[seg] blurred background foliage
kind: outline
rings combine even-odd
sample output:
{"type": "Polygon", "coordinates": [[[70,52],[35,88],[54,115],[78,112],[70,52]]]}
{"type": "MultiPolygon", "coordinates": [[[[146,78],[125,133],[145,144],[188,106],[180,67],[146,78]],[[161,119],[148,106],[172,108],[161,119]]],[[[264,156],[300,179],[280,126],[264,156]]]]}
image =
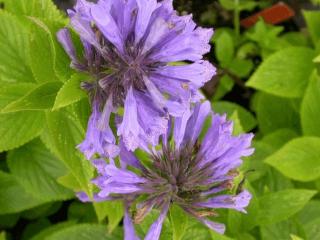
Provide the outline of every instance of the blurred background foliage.
{"type": "MultiPolygon", "coordinates": [[[[255,25],[247,29],[241,27],[240,20],[280,2],[268,0],[257,1],[243,0],[173,0],[180,14],[192,13],[197,23],[202,26],[214,27],[215,34],[212,40],[212,51],[206,56],[218,69],[218,74],[202,89],[216,112],[225,113],[235,122],[234,134],[252,131],[256,134],[254,145],[256,149],[255,155],[245,160],[239,182],[246,177],[245,186],[255,195],[245,215],[232,211],[221,211],[218,220],[227,224],[227,235],[221,236],[208,230],[186,216],[171,216],[166,220],[162,239],[186,240],[191,239],[205,240],[209,239],[220,240],[234,239],[245,240],[257,239],[266,240],[315,240],[320,239],[320,88],[320,20],[319,1],[283,1],[295,11],[295,16],[276,25],[270,25],[259,19],[255,25]]],[[[1,0],[0,19],[0,136],[0,239],[25,240],[57,239],[61,240],[122,239],[121,221],[123,213],[121,204],[116,203],[84,204],[75,199],[74,192],[80,189],[92,192],[92,185],[88,183],[94,173],[88,162],[74,148],[83,138],[89,113],[89,105],[85,94],[75,87],[82,78],[69,69],[69,60],[55,39],[55,31],[68,23],[63,12],[73,5],[74,1],[55,0],[58,10],[50,0],[1,0]]],[[[156,215],[150,215],[137,229],[144,233],[156,215]]]]}

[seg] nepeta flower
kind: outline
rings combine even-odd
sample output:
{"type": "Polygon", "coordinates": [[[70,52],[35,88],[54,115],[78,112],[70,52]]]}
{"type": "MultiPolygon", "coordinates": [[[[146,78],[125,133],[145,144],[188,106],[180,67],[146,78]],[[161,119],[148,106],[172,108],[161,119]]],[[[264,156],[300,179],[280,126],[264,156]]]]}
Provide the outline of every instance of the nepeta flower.
{"type": "MultiPolygon", "coordinates": [[[[135,155],[120,144],[120,167],[112,161],[101,159],[93,160],[98,172],[98,177],[92,181],[101,189],[95,196],[94,200],[99,201],[123,199],[126,204],[126,214],[124,219],[125,231],[125,239],[136,239],[132,222],[139,223],[153,208],[160,209],[160,216],[151,226],[145,240],[155,240],[159,238],[163,222],[172,203],[179,205],[184,211],[218,233],[223,233],[225,229],[223,224],[213,222],[206,217],[217,215],[214,209],[225,208],[230,208],[244,213],[252,195],[246,190],[231,195],[234,178],[238,175],[236,170],[242,163],[241,157],[252,155],[253,151],[250,147],[253,134],[244,134],[232,137],[233,123],[226,120],[226,116],[219,116],[211,111],[209,101],[202,104],[196,104],[192,110],[183,116],[175,119],[173,129],[162,136],[162,150],[143,148],[147,151],[149,162],[144,160],[143,164],[135,155]],[[205,121],[209,122],[211,117],[211,124],[201,143],[199,137],[205,121]],[[135,210],[136,214],[131,221],[129,208],[135,210]]],[[[78,195],[84,202],[90,199],[82,193],[78,195]]]]}
{"type": "MultiPolygon", "coordinates": [[[[78,0],[73,10],[68,11],[72,28],[80,35],[83,46],[83,56],[79,57],[72,42],[68,28],[63,29],[58,32],[58,39],[72,60],[71,66],[76,70],[86,72],[92,76],[92,80],[85,83],[81,86],[90,93],[92,100],[97,106],[93,106],[93,110],[97,107],[101,119],[92,118],[87,128],[92,129],[108,128],[110,113],[117,112],[119,108],[124,107],[124,114],[119,126],[117,133],[121,137],[129,150],[135,150],[142,139],[157,145],[159,136],[166,131],[169,116],[181,116],[189,107],[189,103],[198,101],[201,97],[197,90],[206,82],[210,80],[215,73],[215,68],[208,62],[203,60],[203,55],[210,50],[209,41],[213,33],[212,29],[196,27],[191,15],[179,17],[172,7],[172,0],[165,0],[157,2],[157,0],[101,0],[96,4],[78,0]]],[[[99,139],[91,139],[92,134],[87,134],[86,143],[79,146],[90,158],[92,152],[99,153],[97,145],[105,145],[110,139],[105,138],[102,132],[99,139]]],[[[110,155],[109,151],[105,155],[110,155]]]]}

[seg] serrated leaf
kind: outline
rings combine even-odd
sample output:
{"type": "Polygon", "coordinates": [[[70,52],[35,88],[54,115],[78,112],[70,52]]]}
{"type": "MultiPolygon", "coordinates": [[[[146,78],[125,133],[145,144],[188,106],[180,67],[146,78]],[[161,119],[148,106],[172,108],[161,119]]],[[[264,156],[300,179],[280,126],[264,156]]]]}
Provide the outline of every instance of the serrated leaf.
{"type": "Polygon", "coordinates": [[[3,113],[15,112],[25,110],[41,110],[50,109],[53,105],[57,94],[62,84],[61,82],[46,82],[48,83],[41,84],[36,87],[29,92],[24,96],[13,102],[8,105],[3,109],[0,111],[3,113]]]}
{"type": "Polygon", "coordinates": [[[0,152],[5,151],[16,148],[28,142],[38,136],[39,136],[43,129],[45,121],[45,116],[43,112],[27,111],[21,111],[23,112],[12,113],[0,114],[0,137],[1,135],[0,142],[0,152]]]}
{"type": "Polygon", "coordinates": [[[89,192],[89,184],[90,180],[93,176],[93,169],[89,161],[85,159],[81,154],[76,148],[77,145],[83,141],[84,135],[84,130],[81,125],[79,121],[73,113],[69,111],[65,110],[59,110],[61,111],[49,112],[47,114],[47,125],[43,140],[45,140],[45,144],[53,151],[60,160],[62,160],[75,179],[79,184],[83,190],[89,192]]]}
{"type": "Polygon", "coordinates": [[[252,114],[244,108],[241,106],[231,102],[223,101],[219,101],[217,102],[213,102],[213,108],[215,112],[222,114],[226,113],[229,118],[237,111],[237,114],[239,118],[241,126],[245,132],[252,130],[256,125],[256,120],[252,114]]]}
{"type": "Polygon", "coordinates": [[[37,139],[17,149],[10,152],[7,159],[7,163],[11,173],[16,177],[21,186],[23,186],[28,193],[39,199],[46,201],[51,201],[64,200],[74,197],[73,193],[56,182],[56,179],[65,173],[66,169],[59,160],[50,153],[41,142],[37,139]]]}
{"type": "Polygon", "coordinates": [[[43,201],[35,198],[31,195],[27,193],[24,189],[17,181],[14,176],[4,172],[0,171],[0,215],[19,212],[24,210],[29,209],[42,204],[43,201]]]}
{"type": "Polygon", "coordinates": [[[310,181],[315,180],[320,177],[320,138],[314,137],[301,137],[292,140],[289,142],[278,151],[266,159],[265,162],[274,167],[284,175],[292,179],[300,181],[310,181]]]}
{"type": "Polygon", "coordinates": [[[320,31],[319,27],[320,23],[320,12],[318,11],[305,11],[307,10],[303,11],[303,15],[307,24],[308,28],[308,30],[315,45],[320,39],[320,31]]]}
{"type": "Polygon", "coordinates": [[[1,1],[4,2],[5,11],[6,10],[13,13],[17,15],[22,15],[31,16],[48,19],[57,20],[62,20],[63,16],[61,12],[59,11],[55,5],[52,0],[13,0],[15,1],[9,0],[3,0],[1,1]]]}
{"type": "Polygon", "coordinates": [[[41,20],[34,17],[29,17],[31,23],[32,23],[30,39],[30,62],[33,73],[37,82],[51,82],[59,80],[56,75],[55,69],[56,55],[53,38],[49,29],[47,25],[41,20]]]}
{"type": "Polygon", "coordinates": [[[258,225],[265,225],[277,223],[290,217],[301,210],[306,204],[317,192],[311,190],[297,189],[287,189],[279,192],[271,193],[266,194],[259,198],[259,211],[256,223],[258,225]]]}
{"type": "Polygon", "coordinates": [[[46,237],[46,240],[90,240],[94,239],[99,240],[118,240],[122,239],[121,236],[117,235],[109,235],[105,227],[106,226],[94,224],[78,224],[58,231],[54,233],[53,233],[46,237]]]}
{"type": "Polygon", "coordinates": [[[88,76],[84,74],[74,74],[63,86],[58,93],[56,98],[55,101],[53,109],[54,110],[61,108],[76,102],[87,96],[86,94],[80,87],[81,82],[89,78],[88,77],[88,76]]]}
{"type": "Polygon", "coordinates": [[[303,99],[302,102],[300,114],[301,114],[301,121],[303,133],[306,135],[315,136],[319,136],[320,138],[320,127],[319,123],[320,115],[320,110],[319,106],[320,100],[320,78],[317,74],[315,71],[311,76],[309,84],[303,99]]]}
{"type": "Polygon", "coordinates": [[[263,62],[252,76],[247,83],[247,86],[272,94],[282,97],[293,98],[297,98],[302,96],[307,85],[309,77],[314,67],[312,61],[314,57],[314,51],[308,48],[300,47],[291,47],[274,53],[263,62]]]}
{"type": "Polygon", "coordinates": [[[256,100],[256,111],[259,129],[260,129],[262,133],[267,134],[279,129],[284,128],[289,128],[295,131],[299,131],[300,125],[298,112],[295,110],[295,106],[298,103],[294,100],[280,97],[260,92],[258,93],[256,100]]]}
{"type": "Polygon", "coordinates": [[[29,64],[29,60],[28,53],[29,55],[28,42],[28,36],[27,31],[21,23],[13,16],[3,11],[0,11],[0,50],[0,82],[14,83],[17,82],[35,82],[29,64]]]}

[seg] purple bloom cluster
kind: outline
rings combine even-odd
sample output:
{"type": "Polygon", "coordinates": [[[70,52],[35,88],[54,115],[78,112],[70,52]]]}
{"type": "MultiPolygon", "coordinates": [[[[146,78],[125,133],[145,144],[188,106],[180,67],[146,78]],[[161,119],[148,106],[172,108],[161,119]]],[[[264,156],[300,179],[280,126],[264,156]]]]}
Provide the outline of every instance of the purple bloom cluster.
{"type": "Polygon", "coordinates": [[[245,190],[232,194],[234,178],[238,175],[237,169],[242,163],[241,157],[252,155],[253,151],[250,147],[253,134],[247,134],[232,136],[233,124],[224,117],[213,113],[209,102],[200,103],[203,97],[198,91],[215,73],[215,68],[207,61],[203,60],[203,55],[210,50],[209,41],[213,33],[212,29],[198,28],[190,16],[178,16],[172,5],[172,0],[99,0],[97,4],[79,0],[73,10],[68,11],[72,28],[77,32],[82,43],[82,55],[77,52],[69,31],[66,27],[58,32],[58,39],[71,59],[71,66],[78,71],[87,73],[92,77],[81,85],[89,93],[92,109],[85,139],[78,147],[95,166],[98,175],[93,181],[99,190],[92,199],[85,193],[79,193],[78,197],[83,201],[108,201],[119,200],[123,201],[125,208],[124,224],[126,240],[135,240],[139,239],[135,232],[134,224],[140,223],[152,209],[158,209],[160,213],[159,217],[151,226],[145,238],[147,240],[156,240],[160,237],[162,225],[173,202],[187,213],[215,231],[223,233],[225,229],[223,224],[213,222],[208,218],[217,215],[215,209],[230,208],[244,212],[251,198],[250,193],[245,190]],[[134,152],[139,147],[146,156],[144,160],[137,158],[134,152]],[[205,122],[211,125],[203,138],[199,137],[203,131],[205,122]],[[115,134],[110,125],[113,118],[117,134],[115,134]]]}
{"type": "MultiPolygon", "coordinates": [[[[232,122],[226,120],[226,116],[220,116],[212,112],[208,101],[197,105],[188,113],[181,117],[175,118],[173,126],[162,137],[161,149],[142,147],[148,155],[149,163],[142,164],[140,160],[122,144],[120,144],[120,166],[112,160],[100,159],[92,160],[98,172],[98,177],[93,180],[100,190],[94,197],[94,201],[122,200],[127,203],[125,221],[125,240],[138,239],[134,231],[133,223],[140,223],[153,208],[160,210],[160,216],[151,226],[145,239],[152,240],[159,239],[163,222],[167,214],[171,204],[175,203],[187,213],[218,233],[223,233],[225,229],[223,224],[213,222],[207,218],[216,215],[215,209],[224,208],[232,208],[243,213],[251,198],[251,194],[245,190],[235,195],[228,193],[233,187],[233,182],[237,174],[236,170],[242,163],[241,157],[252,155],[253,151],[250,147],[253,134],[247,134],[232,136],[233,126],[232,122]],[[211,124],[201,142],[199,138],[205,122],[211,122],[211,124]],[[136,209],[136,214],[131,217],[129,209],[136,209]]],[[[82,201],[89,201],[89,199],[83,192],[78,195],[82,201]]]]}
{"type": "Polygon", "coordinates": [[[189,108],[190,102],[197,102],[203,97],[197,90],[210,80],[215,73],[215,68],[207,61],[203,60],[203,55],[211,50],[209,42],[214,30],[197,27],[190,15],[179,17],[172,7],[172,0],[99,0],[97,4],[88,2],[84,0],[78,0],[73,10],[68,11],[72,28],[79,34],[83,47],[83,56],[79,57],[72,41],[70,31],[66,28],[58,31],[58,39],[72,60],[71,66],[78,71],[86,72],[93,76],[91,80],[83,83],[82,87],[90,93],[93,108],[93,112],[89,122],[87,135],[85,140],[79,147],[89,159],[96,153],[103,156],[113,155],[116,147],[115,137],[109,126],[111,113],[118,113],[120,108],[124,109],[123,116],[119,117],[117,134],[129,150],[135,150],[143,141],[156,145],[161,134],[166,132],[170,116],[181,117],[189,108]]]}

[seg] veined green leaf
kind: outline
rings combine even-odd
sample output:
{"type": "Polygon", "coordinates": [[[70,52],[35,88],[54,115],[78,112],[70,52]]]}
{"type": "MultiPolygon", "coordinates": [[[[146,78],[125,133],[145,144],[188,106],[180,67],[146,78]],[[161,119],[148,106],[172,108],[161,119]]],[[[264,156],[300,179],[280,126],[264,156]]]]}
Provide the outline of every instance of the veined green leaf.
{"type": "Polygon", "coordinates": [[[75,195],[72,192],[56,182],[56,179],[66,173],[66,169],[61,162],[48,151],[40,140],[38,139],[10,152],[7,159],[8,166],[11,172],[17,179],[21,186],[23,186],[28,193],[39,199],[46,201],[50,201],[65,200],[73,197],[75,195]]]}
{"type": "Polygon", "coordinates": [[[291,47],[277,52],[266,59],[258,68],[247,83],[247,86],[272,94],[282,97],[293,98],[297,98],[302,96],[307,85],[309,77],[314,67],[314,65],[312,61],[315,55],[313,50],[303,47],[291,47]]]}
{"type": "Polygon", "coordinates": [[[41,84],[36,87],[29,92],[24,96],[6,106],[1,112],[4,113],[14,112],[18,111],[27,110],[43,110],[51,108],[53,105],[57,94],[62,84],[61,82],[47,82],[42,84],[41,84]]]}
{"type": "Polygon", "coordinates": [[[292,179],[300,181],[310,181],[315,180],[320,177],[320,138],[314,137],[302,137],[300,138],[296,138],[292,140],[275,153],[268,157],[265,162],[269,164],[286,176],[292,179]]]}
{"type": "Polygon", "coordinates": [[[0,50],[0,82],[10,83],[21,82],[35,82],[29,64],[28,32],[20,22],[13,16],[3,11],[0,11],[0,50]]]}

